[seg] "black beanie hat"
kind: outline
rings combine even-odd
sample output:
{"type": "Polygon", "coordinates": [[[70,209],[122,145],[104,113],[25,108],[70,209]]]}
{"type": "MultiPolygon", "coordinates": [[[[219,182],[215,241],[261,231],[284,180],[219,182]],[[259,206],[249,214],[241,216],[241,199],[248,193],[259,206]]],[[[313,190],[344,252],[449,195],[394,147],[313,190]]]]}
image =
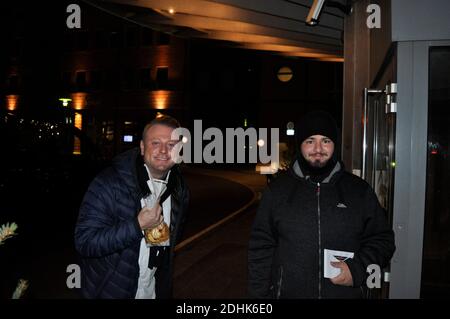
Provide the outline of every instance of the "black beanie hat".
{"type": "Polygon", "coordinates": [[[313,135],[322,135],[327,137],[337,144],[338,140],[338,130],[336,122],[330,114],[324,111],[312,111],[303,116],[297,124],[295,128],[296,134],[296,139],[299,146],[307,138],[313,135]]]}

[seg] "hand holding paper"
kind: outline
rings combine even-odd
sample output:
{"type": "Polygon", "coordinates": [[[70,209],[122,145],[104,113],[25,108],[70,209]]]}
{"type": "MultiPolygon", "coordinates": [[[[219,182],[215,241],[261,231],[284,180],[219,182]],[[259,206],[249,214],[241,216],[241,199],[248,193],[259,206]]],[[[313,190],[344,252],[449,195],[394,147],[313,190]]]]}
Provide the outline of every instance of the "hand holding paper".
{"type": "Polygon", "coordinates": [[[153,206],[147,205],[142,208],[138,215],[138,221],[141,228],[142,229],[154,228],[155,227],[159,225],[163,220],[162,209],[158,198],[153,206]]]}
{"type": "Polygon", "coordinates": [[[330,280],[333,284],[337,285],[348,286],[352,286],[353,284],[353,279],[350,270],[348,266],[345,262],[341,261],[337,262],[331,262],[332,266],[337,268],[340,269],[340,274],[334,278],[330,278],[330,280]]]}
{"type": "Polygon", "coordinates": [[[353,258],[354,254],[353,252],[342,251],[334,250],[324,249],[324,277],[327,278],[333,278],[338,276],[341,272],[342,267],[338,267],[336,263],[334,268],[331,263],[334,262],[342,262],[348,259],[349,258],[353,258]]]}

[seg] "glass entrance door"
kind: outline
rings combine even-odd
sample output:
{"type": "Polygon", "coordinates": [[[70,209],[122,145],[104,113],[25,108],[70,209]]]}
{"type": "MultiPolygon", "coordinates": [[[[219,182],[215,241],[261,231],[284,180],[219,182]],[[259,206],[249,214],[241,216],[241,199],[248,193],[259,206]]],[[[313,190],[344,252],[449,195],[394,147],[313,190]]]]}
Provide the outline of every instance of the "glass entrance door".
{"type": "Polygon", "coordinates": [[[372,186],[377,196],[382,207],[386,210],[390,224],[392,221],[394,176],[395,164],[395,132],[396,114],[393,112],[386,112],[386,94],[383,92],[376,95],[369,99],[368,110],[368,115],[366,120],[368,124],[367,139],[366,174],[363,178],[372,186]]]}
{"type": "Polygon", "coordinates": [[[421,287],[421,298],[450,298],[450,189],[449,185],[450,175],[450,160],[449,155],[450,133],[450,117],[449,113],[450,101],[450,46],[430,47],[429,54],[428,117],[427,160],[425,215],[421,287]]]}
{"type": "MultiPolygon", "coordinates": [[[[392,100],[393,94],[389,94],[391,85],[387,85],[385,90],[373,90],[368,94],[365,107],[366,111],[364,120],[365,130],[363,141],[363,170],[362,178],[366,180],[372,187],[375,192],[382,207],[385,209],[390,225],[392,225],[393,207],[394,174],[395,166],[395,142],[396,114],[392,104],[392,100]]],[[[388,269],[384,269],[385,274],[381,289],[370,290],[370,298],[388,298],[388,269]]]]}

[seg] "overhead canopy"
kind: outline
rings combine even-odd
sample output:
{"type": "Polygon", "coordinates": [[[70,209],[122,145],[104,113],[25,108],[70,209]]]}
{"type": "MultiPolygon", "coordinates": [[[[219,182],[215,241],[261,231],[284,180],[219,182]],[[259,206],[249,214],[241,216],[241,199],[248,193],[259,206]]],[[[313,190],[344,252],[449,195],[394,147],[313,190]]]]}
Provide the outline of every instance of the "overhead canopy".
{"type": "Polygon", "coordinates": [[[313,27],[306,25],[305,21],[314,0],[141,0],[87,0],[86,2],[141,25],[182,37],[189,37],[222,40],[237,46],[250,49],[269,51],[284,55],[314,58],[322,60],[343,61],[343,36],[344,14],[339,10],[325,6],[320,17],[320,23],[313,27]]]}

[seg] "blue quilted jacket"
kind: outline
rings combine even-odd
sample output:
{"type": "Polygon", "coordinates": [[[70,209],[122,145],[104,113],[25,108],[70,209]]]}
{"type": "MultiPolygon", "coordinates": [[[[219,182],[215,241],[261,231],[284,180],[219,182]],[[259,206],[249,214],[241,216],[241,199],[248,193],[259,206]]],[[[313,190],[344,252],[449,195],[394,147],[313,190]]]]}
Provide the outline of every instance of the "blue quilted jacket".
{"type": "MultiPolygon", "coordinates": [[[[120,155],[115,158],[112,166],[101,172],[91,183],[82,202],[75,230],[75,246],[81,257],[81,293],[86,298],[134,298],[136,294],[139,274],[139,267],[138,262],[140,243],[143,236],[137,220],[137,215],[141,208],[140,199],[148,194],[149,190],[146,182],[148,178],[139,149],[135,148],[120,155]]],[[[181,225],[184,220],[189,198],[189,191],[176,165],[171,172],[168,185],[167,195],[171,194],[171,247],[164,267],[159,267],[155,275],[156,283],[156,298],[171,298],[173,249],[181,233],[181,225]]]]}

